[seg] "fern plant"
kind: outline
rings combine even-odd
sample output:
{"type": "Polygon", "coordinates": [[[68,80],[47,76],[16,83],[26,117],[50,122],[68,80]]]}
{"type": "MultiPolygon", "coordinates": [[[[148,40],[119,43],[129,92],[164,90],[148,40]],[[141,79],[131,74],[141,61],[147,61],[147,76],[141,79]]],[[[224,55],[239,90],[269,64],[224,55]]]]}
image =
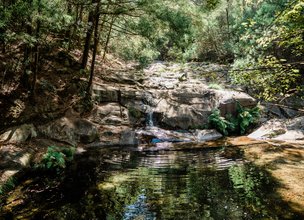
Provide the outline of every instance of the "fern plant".
{"type": "MultiPolygon", "coordinates": [[[[3,195],[11,190],[15,187],[17,179],[16,181],[16,178],[13,176],[9,178],[5,183],[1,184],[0,185],[0,196],[3,195]]],[[[0,201],[1,203],[1,198],[0,201]]]]}
{"type": "Polygon", "coordinates": [[[225,117],[221,116],[220,110],[218,109],[213,110],[212,114],[210,115],[208,119],[209,125],[217,130],[221,133],[226,136],[233,133],[245,134],[249,127],[257,121],[260,116],[260,110],[258,106],[255,107],[250,109],[246,108],[243,108],[239,102],[237,102],[237,115],[238,116],[234,117],[230,114],[225,117]]]}
{"type": "Polygon", "coordinates": [[[58,171],[66,167],[66,163],[72,160],[75,152],[75,148],[73,147],[63,147],[52,146],[48,147],[47,151],[44,155],[40,164],[35,167],[40,168],[48,170],[54,170],[58,171]]]}
{"type": "Polygon", "coordinates": [[[260,116],[260,108],[257,106],[251,109],[245,108],[242,107],[238,101],[237,103],[237,118],[239,130],[240,135],[241,134],[245,134],[250,125],[255,124],[258,119],[260,116]]]}
{"type": "Polygon", "coordinates": [[[219,109],[215,109],[209,117],[208,120],[210,125],[215,128],[221,133],[226,136],[227,134],[228,136],[228,130],[233,128],[234,126],[234,125],[223,117],[221,116],[220,111],[219,109]]]}

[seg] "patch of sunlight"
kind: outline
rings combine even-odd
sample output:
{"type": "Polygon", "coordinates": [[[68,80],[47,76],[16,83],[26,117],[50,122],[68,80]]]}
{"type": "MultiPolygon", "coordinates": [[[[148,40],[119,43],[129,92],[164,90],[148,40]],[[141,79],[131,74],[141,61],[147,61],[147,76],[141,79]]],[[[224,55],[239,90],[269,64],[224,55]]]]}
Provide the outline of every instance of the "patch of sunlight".
{"type": "Polygon", "coordinates": [[[208,85],[208,88],[211,89],[219,90],[223,89],[221,85],[214,83],[212,83],[208,85]]]}
{"type": "Polygon", "coordinates": [[[127,181],[130,177],[129,175],[125,174],[115,174],[109,178],[107,182],[103,182],[99,184],[98,185],[98,189],[101,190],[110,190],[120,186],[123,183],[127,181]]]}
{"type": "Polygon", "coordinates": [[[115,188],[115,185],[112,183],[108,182],[104,182],[99,184],[98,185],[98,189],[101,190],[111,190],[115,188]]]}
{"type": "Polygon", "coordinates": [[[19,162],[20,162],[22,166],[28,166],[30,162],[31,154],[27,153],[23,155],[21,156],[23,157],[19,158],[19,162]]]}

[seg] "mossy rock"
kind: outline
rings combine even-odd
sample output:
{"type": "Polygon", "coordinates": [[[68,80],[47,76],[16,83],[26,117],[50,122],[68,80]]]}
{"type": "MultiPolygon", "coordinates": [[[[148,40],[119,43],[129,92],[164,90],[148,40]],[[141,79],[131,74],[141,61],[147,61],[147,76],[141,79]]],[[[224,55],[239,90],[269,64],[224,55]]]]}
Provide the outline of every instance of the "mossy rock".
{"type": "Polygon", "coordinates": [[[142,117],[143,117],[143,115],[141,111],[133,107],[130,107],[128,108],[129,114],[132,118],[139,119],[142,117]]]}

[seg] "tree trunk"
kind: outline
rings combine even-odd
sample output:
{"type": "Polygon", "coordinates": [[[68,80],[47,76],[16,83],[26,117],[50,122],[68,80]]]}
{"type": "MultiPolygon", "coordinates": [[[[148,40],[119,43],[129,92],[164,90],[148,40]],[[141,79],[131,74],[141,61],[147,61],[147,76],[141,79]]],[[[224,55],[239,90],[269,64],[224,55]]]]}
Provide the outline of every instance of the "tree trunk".
{"type": "MultiPolygon", "coordinates": [[[[64,41],[67,42],[68,46],[68,50],[70,47],[70,43],[72,31],[73,26],[69,26],[67,30],[66,29],[65,37],[64,41]]],[[[68,2],[67,5],[67,12],[70,16],[72,13],[72,7],[71,3],[68,2]]]]}
{"type": "MultiPolygon", "coordinates": [[[[6,51],[5,48],[6,45],[5,44],[4,33],[5,35],[5,28],[0,28],[0,43],[2,47],[2,52],[4,55],[6,51]]],[[[6,6],[5,1],[2,1],[2,6],[5,11],[6,6]]]]}
{"type": "Polygon", "coordinates": [[[114,15],[113,14],[110,25],[110,29],[109,29],[105,45],[104,49],[103,58],[102,56],[102,61],[106,60],[105,59],[105,56],[107,52],[108,46],[110,40],[110,36],[112,31],[112,29],[115,19],[114,15]]]}
{"type": "Polygon", "coordinates": [[[75,10],[75,18],[74,23],[71,28],[71,32],[69,37],[68,50],[70,51],[72,47],[73,40],[75,40],[78,44],[79,42],[79,36],[76,36],[76,39],[74,39],[75,37],[75,33],[77,29],[80,19],[80,13],[82,13],[80,7],[82,8],[82,5],[78,5],[77,3],[75,10]]]}
{"type": "Polygon", "coordinates": [[[226,15],[227,29],[227,35],[229,39],[230,36],[230,30],[229,15],[229,0],[227,0],[226,15]]]}
{"type": "MultiPolygon", "coordinates": [[[[91,39],[93,31],[94,13],[94,12],[92,9],[89,13],[88,21],[87,23],[88,27],[86,35],[84,48],[83,53],[82,60],[81,69],[85,69],[87,65],[89,52],[90,48],[91,39]]],[[[95,4],[96,2],[96,0],[92,0],[92,4],[95,4]]]]}
{"type": "Polygon", "coordinates": [[[5,31],[5,30],[1,28],[0,31],[1,34],[2,32],[2,36],[0,36],[0,41],[2,49],[1,49],[3,54],[7,53],[6,52],[6,45],[4,37],[5,31]]]}
{"type": "Polygon", "coordinates": [[[79,15],[79,22],[83,22],[83,5],[80,6],[79,15]]]}
{"type": "Polygon", "coordinates": [[[86,91],[88,96],[90,93],[93,80],[95,64],[96,57],[99,41],[99,23],[100,13],[99,15],[100,0],[99,0],[97,4],[97,7],[95,13],[95,19],[94,36],[94,41],[93,52],[91,66],[90,75],[87,89],[86,91]]]}
{"type": "MultiPolygon", "coordinates": [[[[41,22],[39,18],[37,20],[36,32],[35,37],[36,37],[35,50],[34,65],[33,72],[33,76],[31,90],[31,95],[30,97],[32,104],[35,104],[36,98],[36,87],[38,71],[39,63],[39,40],[40,34],[41,22]]],[[[38,0],[38,15],[42,14],[41,13],[41,0],[38,0]]]]}
{"type": "MultiPolygon", "coordinates": [[[[23,63],[23,74],[21,78],[21,82],[25,88],[30,89],[29,74],[29,73],[31,70],[31,62],[32,49],[27,43],[24,44],[23,63]]],[[[31,18],[29,15],[27,18],[27,22],[24,22],[25,30],[26,28],[26,33],[30,36],[31,36],[33,31],[32,30],[31,22],[31,18]]],[[[29,0],[28,2],[31,7],[32,5],[33,0],[29,0]]]]}
{"type": "Polygon", "coordinates": [[[35,56],[34,65],[33,76],[31,89],[30,98],[32,104],[34,105],[36,101],[36,89],[37,79],[39,63],[39,49],[38,44],[35,48],[35,56]]]}

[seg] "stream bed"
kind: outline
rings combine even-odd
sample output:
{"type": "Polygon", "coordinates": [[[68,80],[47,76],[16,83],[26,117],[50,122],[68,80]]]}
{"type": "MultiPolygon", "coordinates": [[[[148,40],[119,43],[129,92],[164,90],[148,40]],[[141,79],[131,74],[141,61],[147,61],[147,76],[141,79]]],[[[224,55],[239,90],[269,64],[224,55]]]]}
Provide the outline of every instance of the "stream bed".
{"type": "Polygon", "coordinates": [[[118,148],[93,148],[75,156],[74,162],[68,166],[64,173],[48,173],[32,172],[24,176],[16,187],[6,198],[2,198],[0,219],[91,219],[122,220],[187,219],[191,220],[200,219],[301,219],[300,215],[292,211],[287,204],[283,202],[275,191],[277,184],[266,171],[244,160],[242,153],[239,149],[228,147],[221,147],[210,149],[179,151],[138,151],[137,149],[116,147],[118,148]]]}

